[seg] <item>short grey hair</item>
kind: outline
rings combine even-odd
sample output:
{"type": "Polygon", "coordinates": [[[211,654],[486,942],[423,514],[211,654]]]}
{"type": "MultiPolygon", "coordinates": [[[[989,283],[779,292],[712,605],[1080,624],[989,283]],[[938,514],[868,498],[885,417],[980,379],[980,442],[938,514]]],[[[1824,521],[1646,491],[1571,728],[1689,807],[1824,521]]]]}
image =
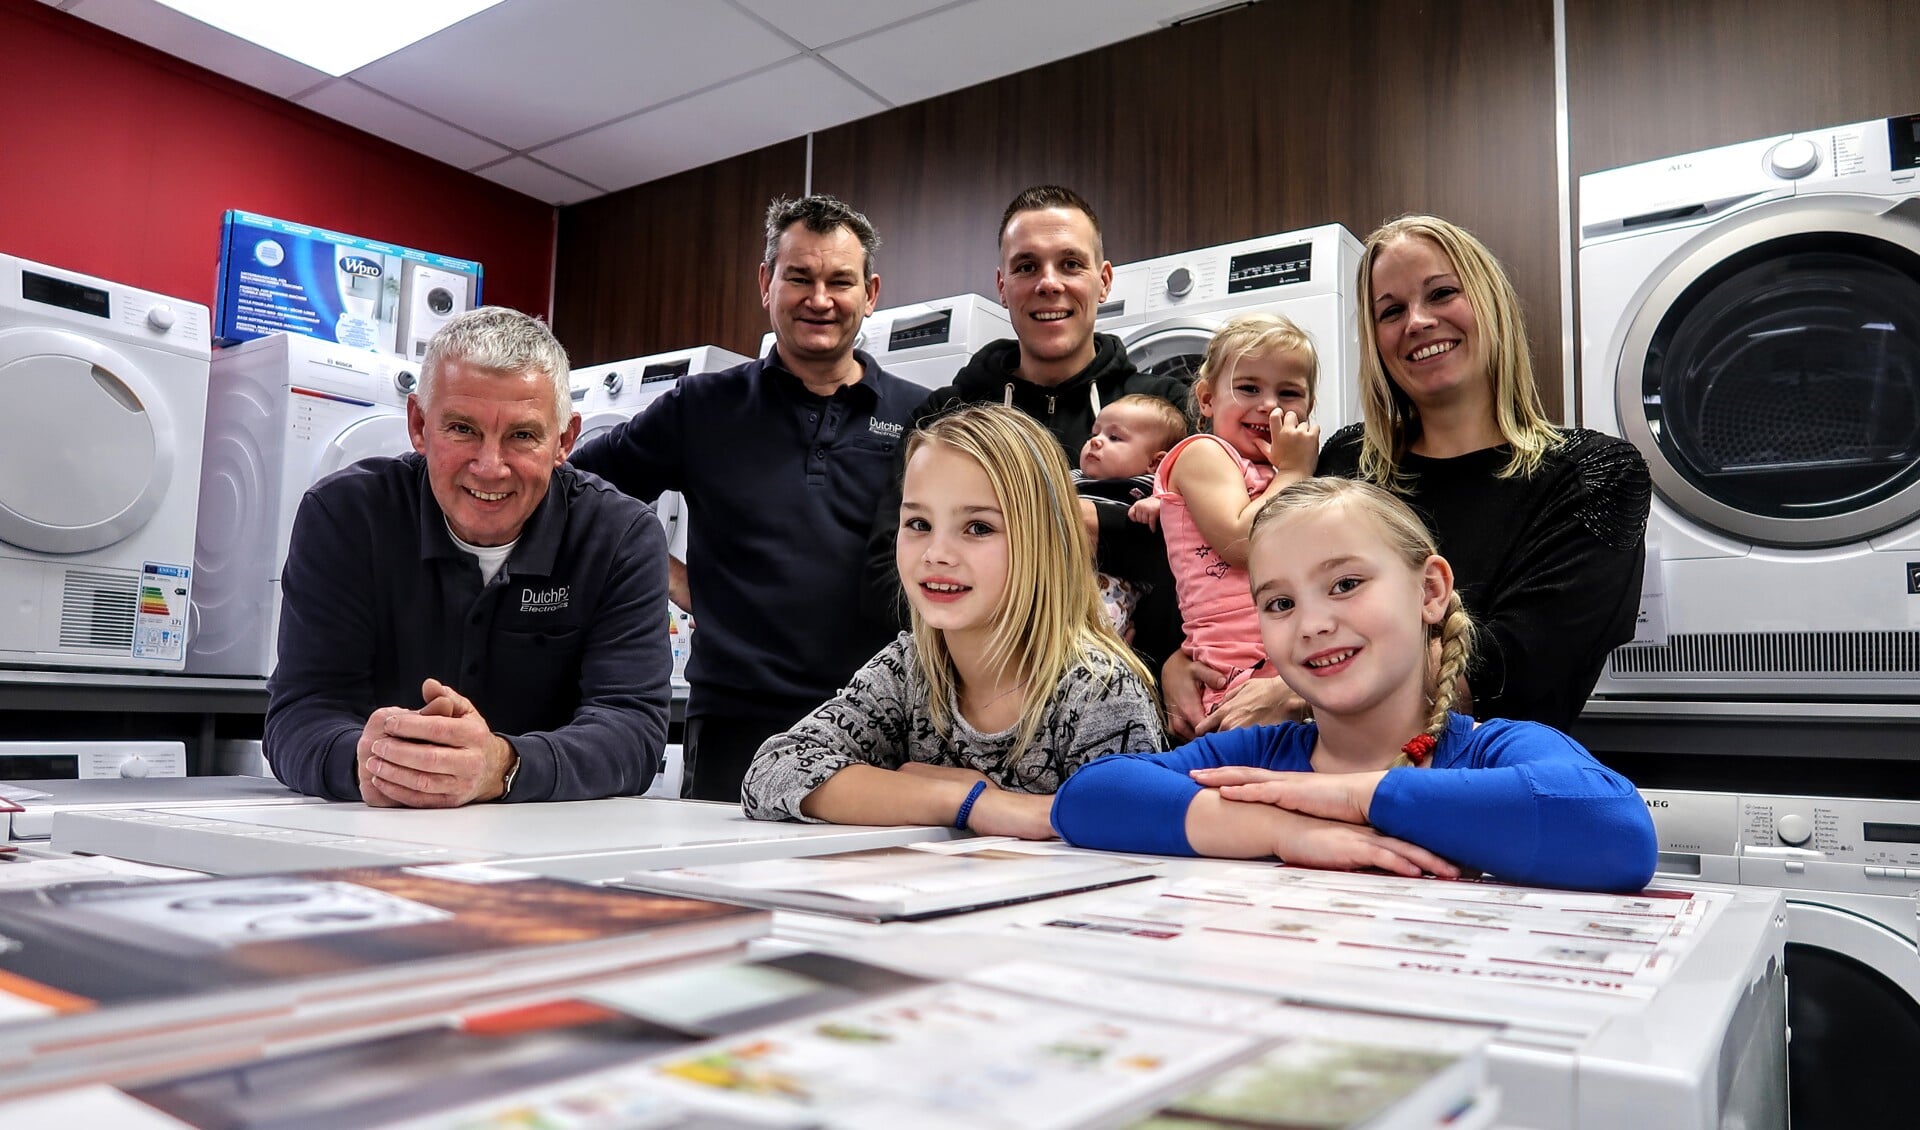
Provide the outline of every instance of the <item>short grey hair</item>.
{"type": "Polygon", "coordinates": [[[553,390],[556,426],[564,432],[572,413],[569,361],[565,350],[544,322],[514,309],[496,306],[482,306],[456,316],[435,332],[428,342],[421,369],[418,396],[423,404],[430,402],[435,377],[442,366],[452,361],[463,361],[476,367],[510,375],[538,372],[550,378],[553,390]]]}
{"type": "Polygon", "coordinates": [[[866,216],[830,194],[814,194],[795,199],[779,197],[771,201],[766,214],[766,240],[763,263],[768,269],[774,265],[781,235],[795,223],[802,223],[811,232],[826,235],[843,226],[857,238],[864,252],[863,278],[870,281],[874,275],[874,258],[881,242],[873,226],[866,216]]]}

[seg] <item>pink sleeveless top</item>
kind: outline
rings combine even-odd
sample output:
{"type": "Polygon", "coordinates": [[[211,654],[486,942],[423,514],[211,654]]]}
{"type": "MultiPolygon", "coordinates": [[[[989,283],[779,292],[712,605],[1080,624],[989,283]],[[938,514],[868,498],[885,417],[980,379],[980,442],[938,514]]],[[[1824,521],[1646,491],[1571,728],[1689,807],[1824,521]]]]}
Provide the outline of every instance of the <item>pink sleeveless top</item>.
{"type": "Polygon", "coordinates": [[[1162,501],[1160,521],[1187,640],[1183,648],[1191,658],[1230,675],[1232,681],[1220,691],[1204,690],[1202,700],[1209,710],[1244,680],[1264,655],[1247,570],[1242,566],[1230,565],[1205,541],[1183,497],[1169,486],[1174,463],[1188,447],[1197,443],[1217,444],[1241,470],[1249,499],[1258,495],[1273,480],[1273,466],[1251,462],[1221,438],[1203,432],[1180,442],[1163,459],[1156,472],[1154,497],[1162,501]]]}

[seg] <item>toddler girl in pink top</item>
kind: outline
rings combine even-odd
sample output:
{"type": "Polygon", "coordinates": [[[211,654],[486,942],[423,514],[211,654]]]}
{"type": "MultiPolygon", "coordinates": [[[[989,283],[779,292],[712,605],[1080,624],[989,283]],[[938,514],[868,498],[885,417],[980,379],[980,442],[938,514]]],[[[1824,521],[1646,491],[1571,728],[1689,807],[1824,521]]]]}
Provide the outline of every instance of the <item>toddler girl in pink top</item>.
{"type": "Polygon", "coordinates": [[[1310,338],[1296,324],[1279,315],[1260,313],[1233,318],[1213,336],[1194,386],[1195,412],[1211,430],[1186,438],[1165,455],[1156,470],[1154,498],[1161,501],[1160,519],[1185,630],[1184,652],[1192,659],[1230,676],[1223,688],[1203,690],[1203,704],[1210,713],[1236,686],[1262,672],[1264,653],[1246,568],[1251,526],[1262,506],[1287,486],[1313,474],[1319,447],[1319,429],[1311,420],[1318,358],[1310,338]]]}

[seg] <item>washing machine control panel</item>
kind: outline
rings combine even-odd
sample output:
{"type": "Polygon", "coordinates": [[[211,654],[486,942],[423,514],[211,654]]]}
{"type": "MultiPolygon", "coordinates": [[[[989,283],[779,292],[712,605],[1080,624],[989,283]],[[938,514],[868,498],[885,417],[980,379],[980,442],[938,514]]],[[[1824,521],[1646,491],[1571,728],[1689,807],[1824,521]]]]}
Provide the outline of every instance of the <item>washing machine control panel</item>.
{"type": "Polygon", "coordinates": [[[1642,789],[1641,793],[1655,824],[1660,854],[1661,876],[1775,886],[1781,888],[1904,895],[1920,888],[1920,801],[1772,796],[1642,789]]]}

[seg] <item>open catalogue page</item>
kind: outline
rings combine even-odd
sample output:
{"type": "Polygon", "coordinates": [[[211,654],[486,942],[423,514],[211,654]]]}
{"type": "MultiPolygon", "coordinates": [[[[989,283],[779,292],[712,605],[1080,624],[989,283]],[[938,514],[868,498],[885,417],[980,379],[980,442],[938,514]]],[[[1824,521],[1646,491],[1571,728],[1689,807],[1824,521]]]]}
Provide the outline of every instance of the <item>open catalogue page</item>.
{"type": "Polygon", "coordinates": [[[1008,927],[1017,931],[1201,958],[1223,964],[1324,963],[1408,972],[1461,980],[1545,987],[1650,999],[1688,951],[1714,907],[1729,898],[1724,892],[1651,890],[1629,895],[1594,894],[1461,881],[1316,871],[1276,864],[1233,868],[1223,875],[1176,880],[1143,895],[1116,891],[1111,897],[1081,901],[1067,912],[1037,908],[1008,927]]]}
{"type": "Polygon", "coordinates": [[[51,1124],[110,1114],[111,1124],[135,1130],[319,1130],[345,1126],[445,1130],[819,1127],[932,1130],[1106,1127],[1158,1125],[1430,1130],[1454,1111],[1497,1104],[1485,1082],[1486,1028],[1287,1005],[1257,993],[1182,986],[1034,960],[998,962],[957,981],[932,980],[839,956],[804,953],[759,961],[717,962],[604,979],[500,1013],[475,1012],[217,1071],[86,1088],[0,1106],[0,1124],[51,1124]],[[1265,1114],[1236,1122],[1251,1102],[1265,1114]]]}
{"type": "Polygon", "coordinates": [[[735,947],[768,931],[767,913],[711,902],[649,896],[482,868],[445,866],[372,868],[103,886],[96,879],[0,892],[0,1094],[52,1082],[105,1077],[141,1062],[179,1063],[338,1026],[393,1018],[561,980],[735,947]]]}
{"type": "Polygon", "coordinates": [[[1148,860],[1001,838],[933,842],[797,858],[775,859],[636,872],[618,881],[623,887],[784,909],[806,910],[878,921],[933,917],[1144,880],[1158,874],[1160,865],[1148,860]]]}

